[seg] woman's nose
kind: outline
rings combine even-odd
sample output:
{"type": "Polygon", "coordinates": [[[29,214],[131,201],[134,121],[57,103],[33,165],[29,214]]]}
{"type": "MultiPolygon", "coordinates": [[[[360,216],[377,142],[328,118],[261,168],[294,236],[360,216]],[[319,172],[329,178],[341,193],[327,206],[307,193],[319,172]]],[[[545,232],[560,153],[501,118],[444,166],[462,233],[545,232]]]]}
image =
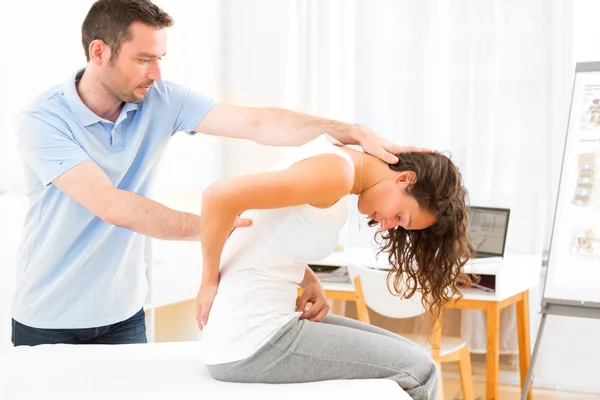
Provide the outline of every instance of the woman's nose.
{"type": "Polygon", "coordinates": [[[396,218],[392,219],[385,218],[380,221],[380,227],[382,231],[386,231],[400,225],[396,218]]]}

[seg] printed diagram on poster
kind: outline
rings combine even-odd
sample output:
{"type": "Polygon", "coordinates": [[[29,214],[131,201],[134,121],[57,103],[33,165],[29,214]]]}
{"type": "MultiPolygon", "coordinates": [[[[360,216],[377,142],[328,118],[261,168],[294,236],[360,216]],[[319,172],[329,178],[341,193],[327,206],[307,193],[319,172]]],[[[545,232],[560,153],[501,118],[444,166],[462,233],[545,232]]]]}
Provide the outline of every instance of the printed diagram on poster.
{"type": "Polygon", "coordinates": [[[584,114],[581,116],[579,129],[583,131],[596,131],[600,132],[600,84],[587,84],[584,88],[584,92],[582,97],[584,114]]]}
{"type": "Polygon", "coordinates": [[[577,228],[573,230],[570,254],[573,256],[587,258],[594,258],[600,260],[600,229],[597,227],[590,227],[586,228],[577,228]]]}
{"type": "Polygon", "coordinates": [[[572,204],[581,207],[594,207],[600,211],[600,192],[599,188],[600,168],[600,152],[596,151],[581,152],[577,156],[577,175],[572,204]]]}

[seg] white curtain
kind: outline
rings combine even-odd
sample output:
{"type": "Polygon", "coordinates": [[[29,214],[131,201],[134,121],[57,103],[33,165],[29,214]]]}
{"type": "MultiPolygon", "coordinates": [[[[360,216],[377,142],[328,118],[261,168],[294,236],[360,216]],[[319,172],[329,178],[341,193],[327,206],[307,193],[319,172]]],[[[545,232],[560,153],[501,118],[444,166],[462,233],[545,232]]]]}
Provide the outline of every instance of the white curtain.
{"type": "MultiPolygon", "coordinates": [[[[541,253],[547,245],[547,222],[553,213],[557,165],[560,160],[565,129],[573,65],[571,55],[571,2],[556,0],[472,0],[448,1],[381,0],[329,1],[302,0],[289,2],[288,21],[288,72],[285,107],[362,124],[399,143],[421,145],[449,152],[461,170],[473,205],[508,207],[512,210],[506,251],[512,253],[541,253]]],[[[461,319],[461,332],[474,352],[485,352],[485,315],[479,311],[465,311],[461,319]]],[[[501,352],[513,353],[517,347],[514,309],[508,308],[501,315],[501,352]]],[[[372,237],[370,230],[355,231],[356,219],[354,215],[350,222],[350,244],[365,243],[372,237]]],[[[536,330],[536,316],[539,300],[534,292],[532,298],[532,337],[536,330]]]]}

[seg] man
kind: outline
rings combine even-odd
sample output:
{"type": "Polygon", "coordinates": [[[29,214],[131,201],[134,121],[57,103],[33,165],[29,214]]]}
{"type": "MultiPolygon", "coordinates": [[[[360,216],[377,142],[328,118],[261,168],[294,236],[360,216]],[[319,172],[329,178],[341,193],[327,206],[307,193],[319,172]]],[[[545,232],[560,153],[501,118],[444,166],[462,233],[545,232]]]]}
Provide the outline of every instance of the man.
{"type": "MultiPolygon", "coordinates": [[[[147,289],[143,260],[143,235],[169,240],[199,240],[201,227],[199,215],[175,211],[146,198],[152,181],[153,171],[171,136],[179,131],[249,139],[267,145],[301,145],[326,132],[346,144],[360,144],[364,150],[387,161],[396,161],[391,153],[414,150],[393,145],[363,127],[331,121],[276,108],[248,108],[222,104],[176,84],[162,80],[160,62],[166,51],[166,29],[173,24],[171,17],[148,0],[99,0],[91,8],[82,25],[82,40],[88,65],[66,83],[43,94],[18,116],[18,141],[24,164],[30,205],[18,260],[17,283],[13,312],[13,345],[35,345],[47,343],[96,344],[138,343],[146,341],[143,307],[147,289]]],[[[246,226],[251,221],[237,221],[236,226],[246,226]]]]}

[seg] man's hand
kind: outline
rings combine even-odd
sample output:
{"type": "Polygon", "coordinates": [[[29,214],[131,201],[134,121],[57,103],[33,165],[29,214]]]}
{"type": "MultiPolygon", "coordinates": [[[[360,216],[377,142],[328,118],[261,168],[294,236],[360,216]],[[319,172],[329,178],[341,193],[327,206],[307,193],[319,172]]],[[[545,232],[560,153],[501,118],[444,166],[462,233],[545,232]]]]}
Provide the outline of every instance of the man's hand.
{"type": "Polygon", "coordinates": [[[252,224],[252,220],[251,219],[241,218],[238,216],[235,221],[234,224],[234,225],[229,234],[230,237],[231,233],[237,228],[242,227],[246,227],[251,225],[252,224]]]}
{"type": "Polygon", "coordinates": [[[382,160],[390,164],[395,164],[399,161],[395,154],[406,152],[423,152],[432,153],[431,149],[409,146],[401,146],[383,138],[366,128],[357,126],[359,130],[356,138],[359,144],[365,152],[382,160]]]}
{"type": "Polygon", "coordinates": [[[218,287],[218,283],[214,284],[208,284],[202,283],[199,292],[197,296],[196,307],[196,318],[198,327],[201,331],[208,321],[210,310],[217,292],[218,287]]]}
{"type": "Polygon", "coordinates": [[[330,308],[330,307],[326,299],[323,287],[320,281],[317,280],[310,283],[304,287],[303,292],[300,298],[297,302],[297,311],[303,311],[303,315],[300,315],[300,319],[307,319],[314,322],[321,322],[327,314],[330,308]],[[313,303],[309,310],[305,310],[307,303],[313,303]]]}
{"type": "Polygon", "coordinates": [[[249,226],[252,224],[252,220],[250,219],[245,218],[241,218],[238,216],[235,221],[234,225],[234,229],[238,227],[244,227],[249,226]]]}

